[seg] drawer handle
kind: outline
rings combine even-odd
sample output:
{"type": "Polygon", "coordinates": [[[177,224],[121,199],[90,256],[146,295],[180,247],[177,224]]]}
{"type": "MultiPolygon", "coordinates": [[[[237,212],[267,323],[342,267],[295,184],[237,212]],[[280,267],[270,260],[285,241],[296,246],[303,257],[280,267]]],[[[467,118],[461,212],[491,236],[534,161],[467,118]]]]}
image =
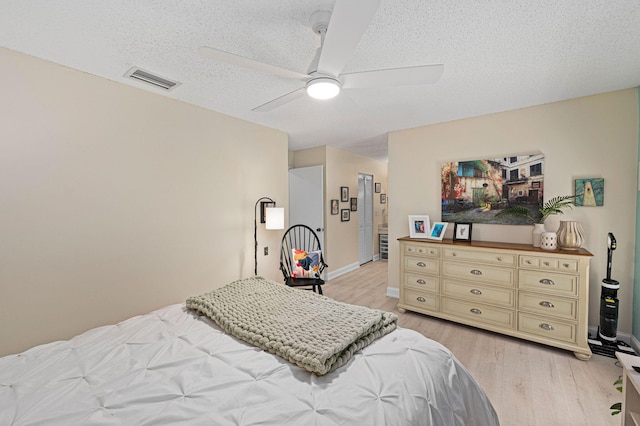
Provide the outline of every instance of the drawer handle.
{"type": "Polygon", "coordinates": [[[474,275],[482,275],[482,272],[480,270],[474,269],[475,270],[471,270],[470,273],[474,275]]]}
{"type": "Polygon", "coordinates": [[[417,282],[419,284],[426,284],[426,281],[422,279],[418,279],[417,282]]]}
{"type": "Polygon", "coordinates": [[[555,328],[551,325],[546,323],[542,323],[538,325],[540,326],[539,327],[547,331],[553,331],[554,329],[555,328]]]}
{"type": "Polygon", "coordinates": [[[435,252],[436,251],[432,250],[431,249],[430,254],[435,254],[435,252]]]}
{"type": "Polygon", "coordinates": [[[567,263],[565,263],[562,265],[566,268],[569,268],[571,266],[567,263]]]}
{"type": "Polygon", "coordinates": [[[426,264],[423,262],[418,262],[417,265],[419,267],[426,267],[426,264]]]}
{"type": "Polygon", "coordinates": [[[482,294],[481,290],[477,289],[473,289],[469,291],[471,292],[470,293],[474,294],[475,295],[480,295],[482,294]]]}
{"type": "Polygon", "coordinates": [[[454,252],[452,254],[453,257],[457,256],[457,254],[458,253],[454,252]]]}
{"type": "Polygon", "coordinates": [[[540,304],[539,305],[544,307],[547,308],[553,308],[556,306],[552,303],[547,301],[542,301],[538,303],[540,304]]]}
{"type": "Polygon", "coordinates": [[[477,315],[481,315],[482,314],[481,310],[476,308],[472,308],[471,310],[470,308],[470,312],[477,315]]]}
{"type": "Polygon", "coordinates": [[[420,302],[426,302],[426,299],[424,297],[420,296],[421,297],[417,297],[416,300],[420,302]]]}
{"type": "Polygon", "coordinates": [[[502,261],[503,260],[501,256],[499,256],[496,258],[498,261],[502,261]]]}
{"type": "Polygon", "coordinates": [[[555,285],[554,281],[553,281],[549,279],[543,279],[539,280],[539,283],[546,285],[555,285]]]}
{"type": "Polygon", "coordinates": [[[532,261],[530,260],[526,260],[527,265],[528,264],[532,264],[532,261]]]}
{"type": "Polygon", "coordinates": [[[543,262],[545,266],[550,266],[550,262],[546,261],[543,262]]]}

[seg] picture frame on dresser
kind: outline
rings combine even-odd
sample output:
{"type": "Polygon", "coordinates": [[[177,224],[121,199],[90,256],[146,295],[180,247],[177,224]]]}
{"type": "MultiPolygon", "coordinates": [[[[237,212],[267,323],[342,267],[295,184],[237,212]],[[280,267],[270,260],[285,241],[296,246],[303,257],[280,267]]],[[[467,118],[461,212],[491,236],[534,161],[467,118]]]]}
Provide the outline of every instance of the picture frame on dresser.
{"type": "Polygon", "coordinates": [[[409,231],[410,238],[427,238],[428,235],[431,229],[430,224],[430,220],[428,215],[409,215],[409,231]]]}
{"type": "Polygon", "coordinates": [[[471,242],[472,227],[472,223],[468,223],[456,222],[454,225],[453,241],[464,241],[471,242]]]}
{"type": "Polygon", "coordinates": [[[446,222],[435,222],[431,229],[430,230],[427,236],[428,239],[437,240],[443,240],[444,236],[448,223],[446,222]]]}

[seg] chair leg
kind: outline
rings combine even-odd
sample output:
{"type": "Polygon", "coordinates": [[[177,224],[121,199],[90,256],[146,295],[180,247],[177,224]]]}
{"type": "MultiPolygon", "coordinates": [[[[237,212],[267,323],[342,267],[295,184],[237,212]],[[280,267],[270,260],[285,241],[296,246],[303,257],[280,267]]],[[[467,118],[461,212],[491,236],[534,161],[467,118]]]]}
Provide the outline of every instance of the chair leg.
{"type": "Polygon", "coordinates": [[[322,286],[320,285],[317,286],[318,290],[318,293],[321,295],[323,295],[322,286]]]}

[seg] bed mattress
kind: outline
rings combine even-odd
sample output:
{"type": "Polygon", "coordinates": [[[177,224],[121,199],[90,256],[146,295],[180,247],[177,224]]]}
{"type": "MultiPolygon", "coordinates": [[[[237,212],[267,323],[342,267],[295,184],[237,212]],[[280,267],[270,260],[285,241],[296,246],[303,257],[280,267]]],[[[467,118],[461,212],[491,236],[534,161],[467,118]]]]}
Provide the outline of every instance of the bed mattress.
{"type": "Polygon", "coordinates": [[[348,363],[327,375],[318,376],[279,357],[242,342],[222,331],[214,322],[187,309],[184,304],[177,304],[113,325],[96,328],[68,340],[35,347],[23,353],[0,358],[0,425],[7,425],[327,425],[498,425],[498,419],[486,395],[468,372],[445,347],[411,330],[399,328],[357,352],[348,363]]]}

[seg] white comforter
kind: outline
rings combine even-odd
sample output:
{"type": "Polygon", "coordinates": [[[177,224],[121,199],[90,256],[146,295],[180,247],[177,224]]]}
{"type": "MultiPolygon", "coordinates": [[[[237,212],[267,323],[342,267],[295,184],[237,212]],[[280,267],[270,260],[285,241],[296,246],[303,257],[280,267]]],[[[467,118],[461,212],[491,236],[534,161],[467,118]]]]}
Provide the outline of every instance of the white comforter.
{"type": "Polygon", "coordinates": [[[498,419],[486,396],[467,371],[445,347],[411,330],[399,328],[360,351],[344,366],[329,374],[319,377],[278,357],[246,344],[224,333],[212,321],[188,311],[181,303],[110,326],[93,329],[70,340],[39,346],[20,354],[0,358],[0,425],[319,425],[498,425],[498,419]]]}

